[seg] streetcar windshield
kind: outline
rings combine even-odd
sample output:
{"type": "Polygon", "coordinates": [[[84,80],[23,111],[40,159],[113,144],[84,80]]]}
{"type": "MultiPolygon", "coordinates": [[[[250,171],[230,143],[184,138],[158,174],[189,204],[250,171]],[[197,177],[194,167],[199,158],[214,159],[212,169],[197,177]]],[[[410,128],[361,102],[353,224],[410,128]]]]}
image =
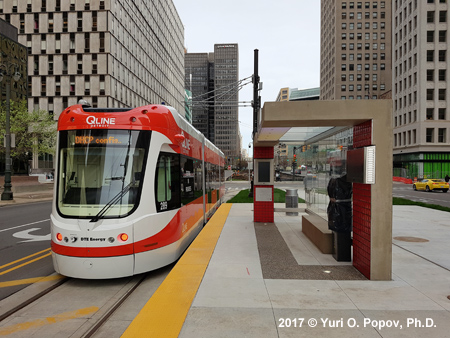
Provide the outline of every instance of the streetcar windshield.
{"type": "Polygon", "coordinates": [[[102,218],[123,217],[131,213],[138,205],[151,133],[150,131],[115,130],[102,130],[84,130],[60,131],[59,144],[57,203],[59,213],[64,217],[69,217],[98,219],[101,212],[102,218]]]}

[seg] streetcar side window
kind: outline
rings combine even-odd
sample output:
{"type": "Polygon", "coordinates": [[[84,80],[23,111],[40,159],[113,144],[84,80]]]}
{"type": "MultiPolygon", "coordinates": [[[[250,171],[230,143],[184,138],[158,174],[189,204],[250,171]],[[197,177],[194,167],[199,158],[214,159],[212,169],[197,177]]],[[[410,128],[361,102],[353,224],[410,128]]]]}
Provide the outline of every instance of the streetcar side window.
{"type": "Polygon", "coordinates": [[[156,205],[158,211],[163,211],[175,209],[180,207],[180,162],[179,155],[165,153],[161,153],[157,163],[155,183],[156,205]]]}
{"type": "Polygon", "coordinates": [[[187,156],[181,156],[181,196],[181,201],[182,205],[186,205],[202,197],[201,161],[186,157],[187,156]]]}

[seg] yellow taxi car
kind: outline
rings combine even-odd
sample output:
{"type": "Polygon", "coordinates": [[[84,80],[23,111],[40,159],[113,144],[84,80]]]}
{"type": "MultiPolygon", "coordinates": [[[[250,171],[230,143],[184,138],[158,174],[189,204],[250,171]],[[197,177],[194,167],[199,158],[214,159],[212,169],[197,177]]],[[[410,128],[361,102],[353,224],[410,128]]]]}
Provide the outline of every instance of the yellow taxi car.
{"type": "Polygon", "coordinates": [[[429,192],[436,190],[441,190],[446,193],[449,189],[449,183],[446,182],[442,179],[423,179],[423,180],[419,182],[415,182],[413,185],[413,189],[416,190],[425,190],[429,192]]]}

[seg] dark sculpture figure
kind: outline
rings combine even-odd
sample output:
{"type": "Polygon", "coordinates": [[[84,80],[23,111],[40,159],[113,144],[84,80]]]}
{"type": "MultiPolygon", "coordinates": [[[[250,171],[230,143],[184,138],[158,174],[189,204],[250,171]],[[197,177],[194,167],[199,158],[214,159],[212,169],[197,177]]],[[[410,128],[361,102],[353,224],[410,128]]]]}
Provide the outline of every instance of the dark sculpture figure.
{"type": "Polygon", "coordinates": [[[349,233],[352,231],[352,183],[347,181],[347,176],[345,175],[338,178],[331,178],[327,188],[330,201],[327,209],[328,219],[328,226],[330,230],[338,232],[349,233]]]}

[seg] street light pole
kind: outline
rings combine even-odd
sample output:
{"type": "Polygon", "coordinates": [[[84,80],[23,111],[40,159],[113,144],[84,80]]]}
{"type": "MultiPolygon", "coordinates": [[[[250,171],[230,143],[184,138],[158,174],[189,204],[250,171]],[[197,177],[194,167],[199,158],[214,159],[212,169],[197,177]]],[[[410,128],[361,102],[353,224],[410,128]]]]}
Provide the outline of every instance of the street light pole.
{"type": "Polygon", "coordinates": [[[3,79],[3,75],[5,75],[6,99],[6,113],[5,136],[5,175],[4,190],[1,196],[1,200],[13,200],[13,196],[11,180],[11,164],[12,162],[10,154],[11,152],[11,145],[10,122],[10,107],[11,85],[11,77],[17,82],[20,78],[20,73],[16,70],[13,75],[9,74],[8,69],[8,65],[2,63],[1,67],[2,66],[6,69],[5,74],[2,73],[0,68],[0,83],[3,79]]]}

